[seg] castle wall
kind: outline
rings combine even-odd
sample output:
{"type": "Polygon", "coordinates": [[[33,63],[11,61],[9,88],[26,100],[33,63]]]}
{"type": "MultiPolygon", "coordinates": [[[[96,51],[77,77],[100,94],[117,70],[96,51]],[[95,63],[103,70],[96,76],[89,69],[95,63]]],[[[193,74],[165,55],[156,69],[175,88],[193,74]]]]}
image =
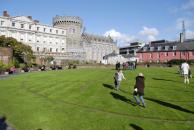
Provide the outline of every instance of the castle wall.
{"type": "Polygon", "coordinates": [[[57,16],[53,18],[53,26],[56,27],[60,27],[66,30],[67,30],[67,51],[73,51],[73,49],[77,48],[77,49],[82,47],[80,43],[81,39],[81,35],[82,25],[83,22],[82,22],[81,18],[73,16],[57,16]]]}
{"type": "Polygon", "coordinates": [[[48,55],[52,56],[56,59],[62,59],[83,60],[100,62],[104,58],[102,57],[114,51],[118,52],[116,45],[110,37],[106,37],[88,34],[84,38],[82,31],[83,22],[80,17],[70,16],[57,16],[53,18],[53,26],[50,26],[39,23],[37,20],[32,20],[32,17],[24,16],[10,17],[12,16],[0,16],[0,35],[4,35],[7,37],[12,37],[19,41],[32,47],[32,49],[35,55],[43,57],[48,55]]]}

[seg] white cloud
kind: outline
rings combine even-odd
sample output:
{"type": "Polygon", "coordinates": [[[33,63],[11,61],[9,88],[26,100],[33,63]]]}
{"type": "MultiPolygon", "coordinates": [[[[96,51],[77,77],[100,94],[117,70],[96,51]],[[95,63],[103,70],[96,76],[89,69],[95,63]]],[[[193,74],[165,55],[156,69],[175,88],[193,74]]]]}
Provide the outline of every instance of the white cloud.
{"type": "Polygon", "coordinates": [[[104,35],[105,36],[110,36],[115,40],[117,40],[119,44],[124,44],[132,42],[135,40],[135,36],[131,36],[117,31],[115,29],[111,29],[107,31],[106,31],[104,35]]]}
{"type": "Polygon", "coordinates": [[[148,41],[155,41],[156,40],[155,36],[150,35],[147,37],[148,41]]]}
{"type": "Polygon", "coordinates": [[[185,10],[189,10],[194,9],[194,0],[189,0],[188,2],[182,5],[181,9],[185,10]]]}
{"type": "Polygon", "coordinates": [[[193,39],[194,37],[194,31],[188,30],[186,32],[186,38],[189,39],[193,39]]]}
{"type": "Polygon", "coordinates": [[[160,33],[159,32],[156,28],[149,28],[145,26],[144,25],[143,30],[142,30],[138,33],[143,36],[146,36],[148,41],[151,41],[156,40],[156,36],[160,33]]]}

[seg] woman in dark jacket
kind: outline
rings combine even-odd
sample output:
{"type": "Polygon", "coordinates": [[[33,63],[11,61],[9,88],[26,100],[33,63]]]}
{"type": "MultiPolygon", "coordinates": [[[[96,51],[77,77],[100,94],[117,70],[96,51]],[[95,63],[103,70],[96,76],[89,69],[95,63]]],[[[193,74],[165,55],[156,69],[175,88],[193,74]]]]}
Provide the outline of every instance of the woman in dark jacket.
{"type": "Polygon", "coordinates": [[[140,72],[136,78],[136,82],[134,87],[134,91],[133,95],[135,99],[137,104],[140,105],[140,100],[142,103],[143,107],[145,107],[146,106],[144,100],[143,95],[144,97],[144,91],[145,85],[144,81],[145,79],[143,74],[141,73],[140,72]],[[138,95],[139,97],[140,98],[137,97],[138,95]]]}

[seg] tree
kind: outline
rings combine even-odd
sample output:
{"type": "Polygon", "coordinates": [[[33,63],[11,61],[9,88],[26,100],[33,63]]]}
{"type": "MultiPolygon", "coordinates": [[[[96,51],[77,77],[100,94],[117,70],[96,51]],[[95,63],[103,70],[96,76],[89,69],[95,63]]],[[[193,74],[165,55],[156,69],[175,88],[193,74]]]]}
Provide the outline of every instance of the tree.
{"type": "Polygon", "coordinates": [[[0,36],[0,47],[9,47],[13,49],[13,58],[16,62],[17,64],[18,62],[21,63],[31,64],[32,60],[36,59],[35,58],[35,55],[34,57],[33,52],[30,46],[23,44],[20,42],[19,42],[15,39],[11,37],[0,36]]]}
{"type": "Polygon", "coordinates": [[[46,58],[45,56],[46,63],[48,64],[55,59],[51,56],[47,56],[46,58]]]}

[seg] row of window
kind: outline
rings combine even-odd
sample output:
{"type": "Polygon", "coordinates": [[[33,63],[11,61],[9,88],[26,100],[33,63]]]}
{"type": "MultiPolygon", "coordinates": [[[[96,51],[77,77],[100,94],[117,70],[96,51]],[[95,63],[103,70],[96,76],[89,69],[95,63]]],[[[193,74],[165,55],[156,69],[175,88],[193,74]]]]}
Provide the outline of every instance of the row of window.
{"type": "MultiPolygon", "coordinates": [[[[160,56],[164,55],[165,57],[169,56],[169,52],[166,52],[162,53],[158,53],[156,56],[156,58],[160,58],[160,56]]],[[[181,52],[181,56],[182,55],[184,56],[188,54],[188,52],[181,52]]],[[[172,56],[176,56],[178,54],[176,52],[172,52],[172,56]]],[[[152,58],[153,58],[153,54],[149,54],[149,57],[152,58]]],[[[193,57],[194,55],[194,50],[192,53],[193,57]]],[[[140,57],[142,58],[143,56],[141,53],[140,57]]]]}
{"type": "MultiPolygon", "coordinates": [[[[42,29],[43,32],[47,32],[48,29],[48,32],[52,33],[53,31],[54,33],[54,29],[51,29],[43,27],[43,31],[42,29]]],[[[20,24],[20,28],[23,28],[21,29],[26,28],[24,27],[28,24],[22,24],[24,23],[20,24]]],[[[16,23],[14,22],[12,22],[12,27],[16,27],[16,23]]],[[[28,25],[28,29],[32,30],[30,29],[32,29],[32,25],[28,25]]],[[[0,24],[2,26],[4,26],[4,21],[1,21],[0,24]]],[[[36,30],[39,31],[40,31],[40,27],[36,27],[36,30]]],[[[58,34],[59,34],[59,30],[55,30],[55,33],[58,34]]],[[[66,33],[62,30],[61,33],[62,34],[66,33]]],[[[75,30],[72,31],[75,32],[75,30]]]]}
{"type": "Polygon", "coordinates": [[[168,49],[169,51],[169,48],[173,50],[176,50],[177,46],[170,46],[172,47],[166,46],[162,46],[164,47],[159,46],[157,47],[145,47],[144,46],[143,51],[149,51],[147,50],[152,51],[154,51],[154,49],[159,51],[163,50],[162,49],[167,51],[168,49]]]}
{"type": "MultiPolygon", "coordinates": [[[[166,57],[170,55],[169,54],[168,52],[164,52],[164,56],[166,57]]],[[[163,53],[159,54],[157,54],[157,58],[160,58],[161,55],[163,55],[163,53]]],[[[176,56],[176,52],[173,52],[172,55],[175,56],[176,56]]],[[[151,55],[148,57],[153,58],[153,54],[149,54],[151,55]]]]}
{"type": "MultiPolygon", "coordinates": [[[[46,49],[48,48],[43,48],[43,50],[41,51],[46,52],[53,52],[53,48],[46,49]]],[[[40,47],[37,47],[36,50],[38,52],[40,52],[40,47]]],[[[58,52],[58,48],[57,49],[56,47],[55,52],[58,52]]],[[[66,49],[63,48],[60,50],[64,51],[66,49]]]]}
{"type": "MultiPolygon", "coordinates": [[[[22,38],[20,38],[20,41],[24,41],[24,39],[22,38]]],[[[31,42],[33,40],[30,39],[27,41],[31,42]]],[[[35,42],[40,43],[40,41],[38,40],[35,42]]],[[[55,42],[56,46],[58,43],[59,42],[55,42]]],[[[46,43],[46,41],[43,41],[43,43],[46,43]]],[[[54,42],[49,42],[51,44],[54,42]]],[[[64,43],[61,44],[64,45],[64,43]]]]}

